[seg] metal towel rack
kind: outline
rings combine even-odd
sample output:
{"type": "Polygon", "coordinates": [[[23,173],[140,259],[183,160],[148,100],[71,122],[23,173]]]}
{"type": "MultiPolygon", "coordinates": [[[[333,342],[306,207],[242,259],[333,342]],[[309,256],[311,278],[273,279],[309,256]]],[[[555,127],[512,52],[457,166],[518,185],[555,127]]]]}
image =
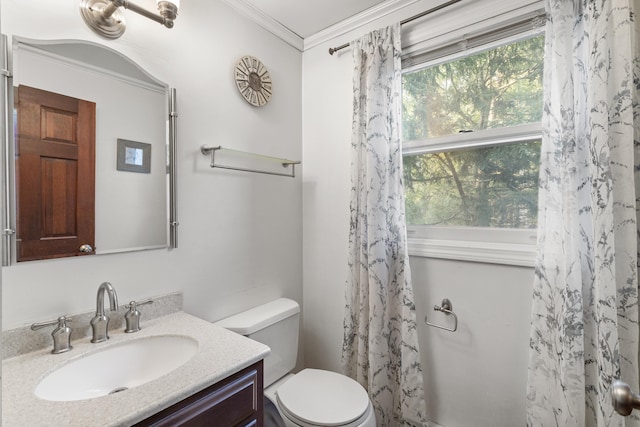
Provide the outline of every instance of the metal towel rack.
{"type": "Polygon", "coordinates": [[[210,164],[211,168],[218,168],[248,172],[282,176],[295,178],[295,165],[300,164],[302,161],[295,161],[287,159],[268,156],[225,148],[221,146],[210,147],[202,145],[201,149],[202,155],[207,155],[211,154],[211,162],[210,164]],[[291,173],[284,173],[248,168],[238,167],[219,164],[216,163],[215,155],[218,150],[223,150],[240,154],[247,155],[280,163],[285,168],[291,167],[291,173]]]}
{"type": "Polygon", "coordinates": [[[454,324],[452,328],[432,323],[428,321],[428,318],[425,314],[425,323],[430,326],[431,326],[448,331],[453,332],[457,330],[458,321],[457,316],[452,310],[452,305],[449,299],[446,298],[442,300],[441,306],[435,305],[434,307],[434,311],[439,311],[444,313],[448,315],[452,315],[454,319],[454,324]]]}

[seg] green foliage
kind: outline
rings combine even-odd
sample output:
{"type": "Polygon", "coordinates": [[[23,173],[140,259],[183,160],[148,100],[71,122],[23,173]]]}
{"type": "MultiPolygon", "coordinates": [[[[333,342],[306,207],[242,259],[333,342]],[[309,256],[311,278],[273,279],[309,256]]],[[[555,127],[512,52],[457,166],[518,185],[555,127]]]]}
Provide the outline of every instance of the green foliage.
{"type": "Polygon", "coordinates": [[[538,170],[540,141],[530,142],[459,151],[408,156],[404,160],[406,209],[407,223],[417,225],[435,225],[528,228],[536,228],[538,170]]]}
{"type": "Polygon", "coordinates": [[[544,37],[538,36],[464,58],[405,74],[403,78],[403,140],[408,140],[428,138],[454,134],[462,130],[480,130],[540,121],[542,110],[542,73],[544,37]]]}
{"type": "MultiPolygon", "coordinates": [[[[403,75],[403,137],[405,141],[457,134],[460,130],[477,131],[540,121],[542,110],[542,73],[544,38],[539,36],[403,75]]],[[[405,156],[404,163],[407,223],[411,224],[456,225],[519,228],[532,228],[536,227],[539,153],[539,140],[522,143],[412,156],[405,156]]]]}

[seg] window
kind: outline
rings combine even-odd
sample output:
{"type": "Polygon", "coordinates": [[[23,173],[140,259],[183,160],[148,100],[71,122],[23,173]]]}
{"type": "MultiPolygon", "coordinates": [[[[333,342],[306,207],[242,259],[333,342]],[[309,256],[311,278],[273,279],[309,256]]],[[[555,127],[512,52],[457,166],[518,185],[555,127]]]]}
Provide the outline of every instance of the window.
{"type": "Polygon", "coordinates": [[[403,69],[403,142],[406,215],[410,237],[465,241],[467,248],[469,239],[497,244],[532,244],[537,222],[537,198],[542,105],[542,85],[544,36],[539,33],[493,41],[490,45],[465,54],[458,53],[403,69]]]}

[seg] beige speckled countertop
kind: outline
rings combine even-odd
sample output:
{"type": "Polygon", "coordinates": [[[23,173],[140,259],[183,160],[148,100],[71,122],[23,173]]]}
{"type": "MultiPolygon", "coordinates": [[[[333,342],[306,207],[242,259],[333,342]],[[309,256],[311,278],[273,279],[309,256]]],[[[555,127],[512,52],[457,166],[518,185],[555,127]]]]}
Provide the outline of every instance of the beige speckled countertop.
{"type": "Polygon", "coordinates": [[[3,427],[20,426],[129,426],[195,393],[264,358],[271,351],[264,345],[182,312],[179,312],[144,322],[141,332],[129,334],[119,331],[110,331],[110,341],[93,345],[88,337],[71,343],[74,348],[65,354],[52,355],[49,348],[4,360],[2,364],[2,423],[3,427]],[[42,378],[67,362],[102,348],[133,339],[166,334],[173,335],[186,335],[198,340],[199,352],[185,364],[164,376],[126,391],[106,396],[85,400],[65,402],[46,401],[35,396],[33,391],[42,378]]]}

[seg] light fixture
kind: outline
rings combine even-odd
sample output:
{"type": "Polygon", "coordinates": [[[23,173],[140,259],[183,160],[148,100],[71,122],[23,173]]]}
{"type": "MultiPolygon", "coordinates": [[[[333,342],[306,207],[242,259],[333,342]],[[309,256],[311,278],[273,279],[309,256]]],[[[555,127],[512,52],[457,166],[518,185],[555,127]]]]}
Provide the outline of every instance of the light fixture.
{"type": "Polygon", "coordinates": [[[123,12],[121,8],[127,9],[157,22],[168,28],[172,28],[174,24],[180,4],[180,0],[157,0],[159,14],[153,13],[132,3],[127,0],[80,0],[80,12],[86,24],[96,33],[106,38],[113,39],[119,38],[124,32],[126,28],[126,23],[123,12]]]}

